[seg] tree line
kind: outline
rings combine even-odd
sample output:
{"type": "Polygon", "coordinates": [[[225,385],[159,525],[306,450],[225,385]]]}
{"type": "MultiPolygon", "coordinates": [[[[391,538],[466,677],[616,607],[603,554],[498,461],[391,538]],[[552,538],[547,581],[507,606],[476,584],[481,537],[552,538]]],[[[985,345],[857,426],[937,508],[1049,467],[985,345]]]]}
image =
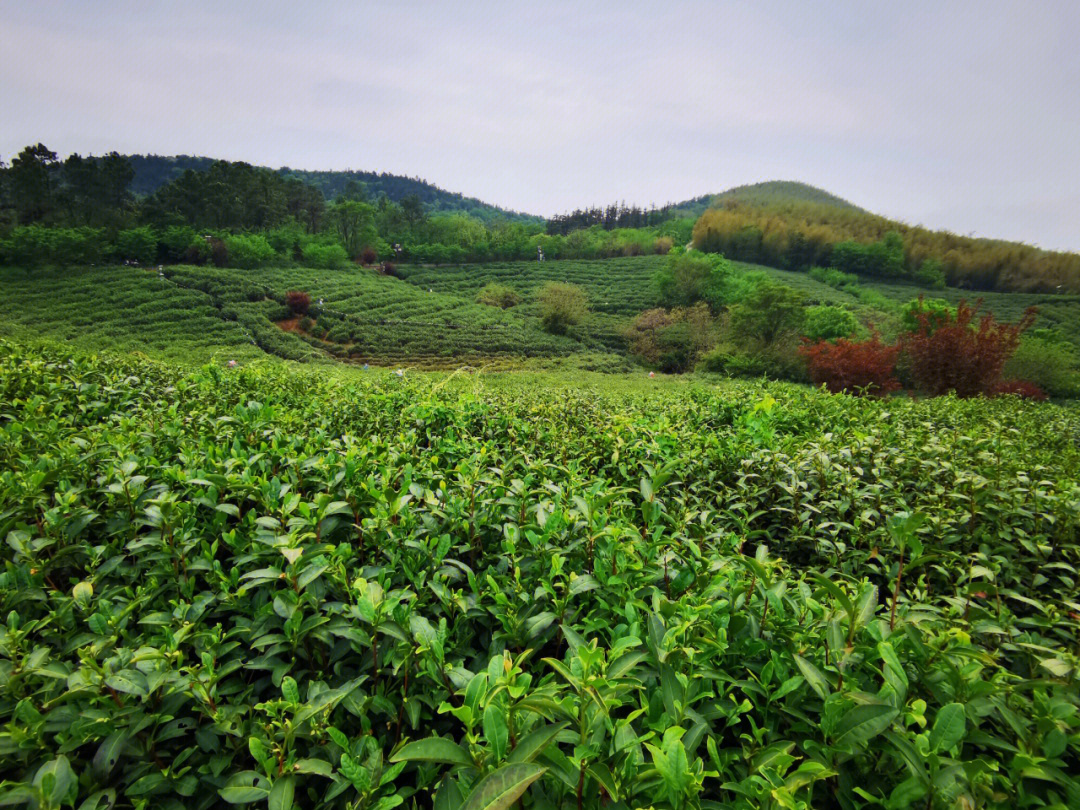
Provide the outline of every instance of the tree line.
{"type": "Polygon", "coordinates": [[[575,210],[566,214],[553,216],[547,222],[546,228],[548,234],[566,235],[573,231],[598,226],[606,230],[621,228],[638,228],[658,226],[673,217],[673,206],[668,204],[660,208],[654,206],[647,209],[636,206],[627,206],[624,202],[602,207],[595,207],[575,210]]]}
{"type": "Polygon", "coordinates": [[[486,222],[466,214],[435,211],[415,193],[394,202],[384,192],[371,198],[368,185],[354,177],[338,188],[332,199],[302,177],[238,162],[216,161],[205,167],[189,166],[147,196],[131,192],[135,171],[129,159],[114,152],[102,157],[73,155],[63,160],[41,143],[21,150],[9,166],[0,166],[0,261],[22,266],[85,264],[107,261],[211,263],[247,267],[293,262],[319,267],[339,267],[351,261],[369,264],[408,260],[435,264],[527,259],[594,258],[661,253],[689,239],[693,220],[669,220],[663,227],[609,228],[601,224],[562,235],[549,233],[541,221],[499,218],[486,222]]]}
{"type": "Polygon", "coordinates": [[[395,201],[382,189],[376,195],[360,173],[307,173],[261,168],[243,162],[177,163],[170,171],[188,166],[147,196],[132,192],[136,171],[130,159],[115,152],[96,157],[73,154],[63,160],[41,143],[24,148],[7,166],[0,162],[0,261],[20,265],[82,263],[105,260],[222,262],[247,266],[297,261],[329,267],[356,260],[367,264],[405,260],[438,264],[496,260],[585,259],[664,253],[693,239],[695,248],[737,260],[796,270],[833,267],[842,273],[915,282],[924,287],[949,285],[974,289],[1043,292],[1080,292],[1080,255],[1046,251],[1019,243],[965,237],[896,222],[855,208],[814,201],[754,203],[732,199],[703,213],[696,221],[671,206],[645,209],[620,203],[601,208],[578,209],[547,221],[500,217],[484,220],[469,214],[432,208],[443,203],[410,193],[395,201]],[[333,197],[304,177],[324,175],[320,182],[333,184],[333,197]]]}

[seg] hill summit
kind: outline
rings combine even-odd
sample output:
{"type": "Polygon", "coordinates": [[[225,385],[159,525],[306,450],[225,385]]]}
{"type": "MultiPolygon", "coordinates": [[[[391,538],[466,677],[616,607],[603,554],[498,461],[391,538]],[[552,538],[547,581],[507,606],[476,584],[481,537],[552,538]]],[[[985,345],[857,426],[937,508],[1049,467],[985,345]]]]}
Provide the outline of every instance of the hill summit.
{"type": "Polygon", "coordinates": [[[699,216],[707,209],[720,206],[727,202],[735,202],[760,206],[780,205],[790,203],[814,203],[852,211],[865,213],[864,210],[844,199],[820,188],[799,181],[779,180],[773,180],[752,184],[740,185],[715,194],[708,194],[678,203],[672,209],[680,216],[699,216]]]}

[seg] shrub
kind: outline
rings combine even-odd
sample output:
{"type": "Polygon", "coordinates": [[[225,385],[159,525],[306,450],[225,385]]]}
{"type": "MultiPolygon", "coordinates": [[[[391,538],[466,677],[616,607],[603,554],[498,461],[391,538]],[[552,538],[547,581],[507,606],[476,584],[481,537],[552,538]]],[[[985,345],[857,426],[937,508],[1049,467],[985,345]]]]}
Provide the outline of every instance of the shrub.
{"type": "Polygon", "coordinates": [[[807,308],[804,331],[804,335],[811,341],[834,340],[840,338],[850,338],[858,333],[860,325],[856,317],[851,311],[833,306],[815,306],[807,308]]]}
{"type": "Polygon", "coordinates": [[[515,306],[520,302],[520,295],[511,288],[494,282],[490,282],[478,292],[476,299],[478,303],[505,309],[515,306]]]}
{"type": "Polygon", "coordinates": [[[304,264],[310,267],[322,269],[337,269],[347,265],[349,257],[345,249],[339,243],[323,244],[312,242],[303,247],[302,256],[304,264]]]}
{"type": "Polygon", "coordinates": [[[185,263],[197,265],[201,265],[211,258],[212,251],[211,244],[201,237],[197,237],[187,246],[182,255],[182,259],[185,263]]]}
{"type": "Polygon", "coordinates": [[[854,274],[842,272],[834,267],[812,267],[809,271],[809,275],[813,278],[834,288],[841,289],[848,285],[857,285],[858,281],[858,277],[854,274]]]}
{"type": "Polygon", "coordinates": [[[309,312],[311,301],[309,294],[304,291],[292,290],[287,292],[286,297],[286,304],[293,315],[304,315],[309,312]]]}
{"type": "Polygon", "coordinates": [[[832,256],[833,264],[843,272],[880,277],[896,277],[904,275],[904,247],[902,238],[895,230],[885,234],[881,241],[870,243],[862,243],[851,240],[839,243],[834,246],[832,256]]]}
{"type": "Polygon", "coordinates": [[[371,246],[367,246],[362,251],[360,255],[360,260],[363,265],[372,265],[378,260],[378,254],[375,248],[371,246]]]}
{"type": "Polygon", "coordinates": [[[395,263],[391,261],[386,261],[382,263],[381,270],[383,274],[393,277],[400,277],[395,263]]]}
{"type": "Polygon", "coordinates": [[[690,306],[700,301],[706,302],[714,312],[724,304],[723,293],[725,276],[730,270],[730,265],[720,255],[696,253],[670,254],[666,268],[656,274],[653,280],[661,304],[667,307],[681,307],[690,306]]]}
{"type": "Polygon", "coordinates": [[[794,363],[785,353],[770,351],[760,351],[750,352],[728,348],[716,348],[702,357],[701,365],[704,370],[739,378],[759,378],[763,377],[799,381],[805,379],[805,375],[799,367],[801,363],[796,356],[794,363]]]}
{"type": "Polygon", "coordinates": [[[304,316],[299,323],[299,327],[302,331],[306,332],[310,332],[313,328],[315,326],[315,322],[308,316],[304,316]]]}
{"type": "Polygon", "coordinates": [[[924,260],[913,275],[913,279],[923,285],[935,289],[943,289],[946,285],[946,281],[944,269],[942,264],[939,260],[933,259],[924,260]]]}
{"type": "Polygon", "coordinates": [[[266,239],[278,255],[288,259],[302,256],[302,248],[310,238],[300,225],[292,224],[270,230],[265,233],[266,239]]]}
{"type": "Polygon", "coordinates": [[[918,332],[922,325],[922,320],[925,316],[927,327],[930,332],[956,318],[957,310],[946,301],[942,299],[926,299],[921,297],[910,301],[901,308],[901,328],[908,332],[918,332]]]}
{"type": "Polygon", "coordinates": [[[770,281],[761,281],[747,294],[743,301],[733,308],[730,322],[733,338],[743,343],[750,341],[757,342],[767,347],[787,336],[798,334],[802,330],[805,314],[803,294],[793,288],[770,281]]]}
{"type": "Polygon", "coordinates": [[[875,334],[868,341],[856,342],[844,337],[832,342],[826,340],[806,341],[799,351],[806,361],[810,378],[815,385],[823,385],[834,394],[842,392],[880,396],[901,388],[895,376],[895,368],[900,349],[898,345],[887,345],[880,342],[879,337],[875,334]]]}
{"type": "Polygon", "coordinates": [[[1025,334],[1013,356],[1006,363],[1002,371],[1004,378],[1031,381],[1051,396],[1066,398],[1080,396],[1080,374],[1075,347],[1071,343],[1054,338],[1046,334],[1047,330],[1034,330],[1034,333],[1025,334]]]}
{"type": "Polygon", "coordinates": [[[216,267],[227,267],[230,261],[229,249],[226,243],[218,237],[209,237],[210,256],[211,260],[216,267]]]}
{"type": "Polygon", "coordinates": [[[656,340],[659,354],[658,363],[661,371],[668,373],[683,373],[692,369],[696,358],[693,339],[689,325],[684,321],[679,321],[663,328],[658,331],[656,340]]]}
{"type": "Polygon", "coordinates": [[[541,320],[545,329],[552,334],[564,334],[570,326],[580,323],[588,313],[587,298],[584,289],[577,285],[558,282],[548,282],[540,288],[537,297],[541,314],[541,320]]]}
{"type": "Polygon", "coordinates": [[[141,264],[152,264],[157,258],[157,238],[149,226],[142,227],[120,231],[116,239],[114,252],[118,259],[128,261],[135,261],[141,264]]]}
{"type": "Polygon", "coordinates": [[[691,369],[701,355],[715,344],[715,323],[706,304],[702,302],[693,307],[668,310],[660,308],[648,310],[638,315],[622,333],[627,340],[630,353],[651,363],[659,364],[662,370],[673,372],[682,372],[691,369]]]}
{"type": "Polygon", "coordinates": [[[936,313],[922,306],[922,300],[912,313],[919,325],[918,331],[901,334],[901,345],[909,364],[909,371],[920,390],[932,396],[942,395],[952,391],[962,397],[991,394],[998,383],[1005,364],[1017,349],[1022,334],[1034,321],[1036,310],[1030,307],[1017,324],[998,324],[992,314],[984,315],[975,327],[974,320],[978,312],[978,304],[974,309],[961,300],[954,313],[936,313]]]}
{"type": "Polygon", "coordinates": [[[1008,395],[1015,395],[1025,399],[1036,401],[1042,401],[1047,399],[1047,395],[1040,386],[1030,381],[1013,379],[999,381],[994,387],[992,392],[995,396],[1008,395]]]}
{"type": "Polygon", "coordinates": [[[184,260],[187,252],[193,243],[205,244],[204,240],[200,239],[195,230],[188,226],[170,226],[164,230],[160,238],[160,247],[163,258],[168,262],[178,262],[184,260]]]}
{"type": "Polygon", "coordinates": [[[50,261],[52,253],[53,237],[52,229],[37,225],[32,225],[15,228],[7,242],[6,257],[14,265],[24,268],[31,268],[46,264],[50,261]]]}
{"type": "Polygon", "coordinates": [[[228,249],[230,265],[245,269],[253,269],[270,264],[275,258],[277,254],[266,238],[258,234],[234,235],[226,237],[225,242],[228,249]]]}
{"type": "Polygon", "coordinates": [[[653,246],[653,252],[660,255],[665,255],[670,252],[674,244],[673,239],[669,236],[660,236],[655,239],[653,246]]]}
{"type": "Polygon", "coordinates": [[[63,228],[54,229],[51,242],[52,259],[56,264],[69,266],[90,264],[100,262],[105,252],[106,243],[104,230],[87,227],[63,228]]]}
{"type": "Polygon", "coordinates": [[[662,308],[654,308],[639,314],[623,332],[628,344],[630,353],[643,359],[650,363],[658,363],[660,356],[660,347],[658,341],[658,335],[661,330],[675,323],[676,319],[671,312],[662,308]]]}

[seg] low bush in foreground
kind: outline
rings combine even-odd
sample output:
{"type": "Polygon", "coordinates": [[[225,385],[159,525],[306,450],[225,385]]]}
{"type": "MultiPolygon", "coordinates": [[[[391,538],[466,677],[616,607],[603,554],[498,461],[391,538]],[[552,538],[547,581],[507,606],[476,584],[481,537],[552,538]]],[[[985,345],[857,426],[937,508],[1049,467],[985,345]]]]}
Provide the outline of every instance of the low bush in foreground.
{"type": "Polygon", "coordinates": [[[1080,556],[1080,422],[1075,411],[1015,399],[861,400],[781,385],[731,384],[724,389],[674,383],[620,392],[521,382],[382,377],[346,385],[307,371],[207,366],[196,371],[0,344],[0,692],[0,804],[29,806],[208,808],[236,804],[281,808],[532,808],[1073,807],[1080,805],[1080,696],[1076,579],[1080,556]]]}

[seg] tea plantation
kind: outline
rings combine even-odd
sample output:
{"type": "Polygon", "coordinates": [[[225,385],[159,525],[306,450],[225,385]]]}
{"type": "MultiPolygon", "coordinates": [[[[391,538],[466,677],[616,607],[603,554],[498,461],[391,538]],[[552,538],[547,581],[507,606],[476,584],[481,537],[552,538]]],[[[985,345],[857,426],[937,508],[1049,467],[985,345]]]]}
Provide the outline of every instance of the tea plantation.
{"type": "MultiPolygon", "coordinates": [[[[0,805],[46,808],[485,808],[1077,808],[1080,804],[1080,414],[1073,408],[1000,399],[856,399],[780,384],[583,378],[554,386],[535,376],[332,374],[323,367],[178,365],[0,340],[0,619],[0,805]]],[[[223,277],[219,289],[176,288],[193,329],[179,325],[188,359],[248,345],[255,309],[277,305],[223,277]]],[[[474,337],[484,334],[480,315],[417,277],[398,283],[474,337]]],[[[116,343],[122,349],[168,337],[148,316],[116,343]]],[[[370,307],[313,281],[312,293],[366,318],[370,307]]],[[[106,306],[78,329],[109,335],[115,310],[106,306]]],[[[106,295],[96,283],[84,293],[123,306],[126,280],[106,295]]]]}
{"type": "Polygon", "coordinates": [[[86,347],[141,351],[166,359],[204,362],[216,356],[269,356],[299,361],[339,359],[361,364],[455,367],[465,362],[482,364],[590,354],[595,364],[618,370],[629,370],[621,330],[640,309],[653,304],[651,280],[663,257],[624,260],[550,263],[560,268],[555,274],[538,271],[534,261],[497,265],[493,272],[514,276],[513,284],[529,294],[547,279],[572,277],[587,290],[593,311],[585,322],[565,335],[552,335],[543,329],[532,297],[510,311],[475,303],[476,293],[482,285],[463,280],[487,278],[492,268],[459,267],[435,268],[425,272],[402,269],[408,280],[382,275],[373,269],[357,268],[330,271],[305,268],[262,268],[258,270],[170,265],[162,270],[127,267],[42,268],[32,271],[0,267],[0,279],[8,304],[0,319],[0,330],[16,327],[35,335],[81,342],[86,347]],[[290,317],[283,304],[287,290],[302,289],[323,306],[313,305],[309,329],[286,332],[274,324],[290,317]]]}

